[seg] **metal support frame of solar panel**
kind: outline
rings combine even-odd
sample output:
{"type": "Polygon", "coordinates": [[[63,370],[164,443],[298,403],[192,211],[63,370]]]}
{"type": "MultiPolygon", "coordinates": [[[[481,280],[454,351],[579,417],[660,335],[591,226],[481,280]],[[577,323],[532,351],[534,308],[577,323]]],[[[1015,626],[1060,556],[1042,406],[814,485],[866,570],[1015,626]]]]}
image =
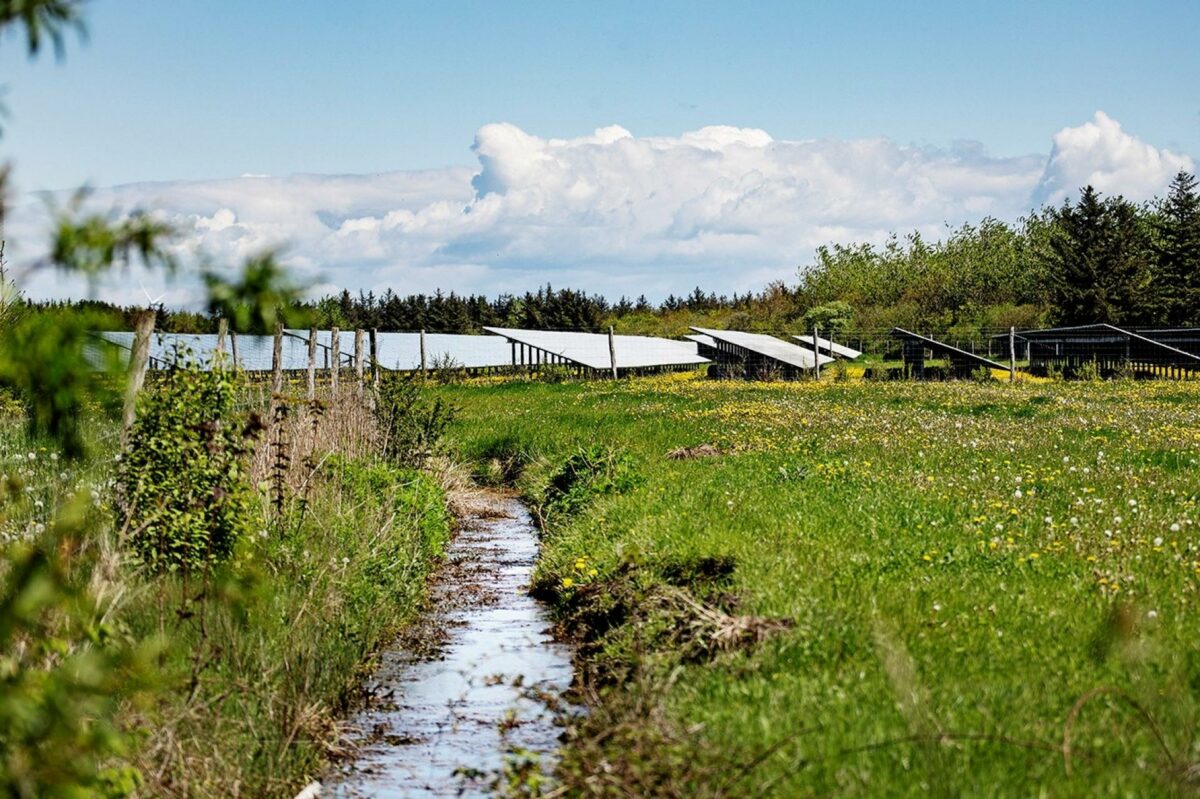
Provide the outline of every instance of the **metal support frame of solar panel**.
{"type": "Polygon", "coordinates": [[[827,338],[816,336],[816,343],[814,347],[813,334],[808,335],[793,335],[792,338],[798,341],[805,347],[828,354],[834,357],[840,357],[849,360],[854,360],[862,356],[863,352],[835,342],[827,338]]]}
{"type": "MultiPolygon", "coordinates": [[[[719,358],[715,359],[721,368],[733,368],[749,378],[773,376],[795,378],[815,368],[819,361],[821,365],[832,364],[833,359],[775,337],[736,330],[714,330],[692,326],[691,330],[713,339],[719,358]]],[[[737,374],[731,373],[730,378],[737,374]]]]}
{"type": "Polygon", "coordinates": [[[925,366],[924,350],[928,349],[943,356],[950,362],[952,369],[962,375],[971,366],[1004,371],[1008,371],[1008,367],[978,355],[929,337],[897,327],[891,330],[891,336],[904,340],[903,356],[905,376],[923,380],[928,377],[925,366]]]}
{"type": "Polygon", "coordinates": [[[1136,332],[1105,323],[1021,331],[1019,335],[1031,344],[1030,353],[1031,367],[1044,368],[1075,369],[1088,362],[1095,363],[1102,372],[1114,372],[1126,367],[1155,376],[1170,377],[1190,376],[1200,371],[1200,356],[1166,342],[1173,336],[1187,341],[1186,331],[1159,330],[1136,332]]]}
{"type": "MultiPolygon", "coordinates": [[[[516,366],[529,366],[551,363],[564,363],[597,372],[611,371],[612,361],[608,334],[556,331],[538,331],[492,327],[484,327],[485,331],[508,340],[511,348],[510,363],[516,366]]],[[[649,371],[693,367],[710,362],[698,353],[695,342],[643,336],[615,335],[612,339],[612,349],[615,353],[617,371],[649,371]]]]}

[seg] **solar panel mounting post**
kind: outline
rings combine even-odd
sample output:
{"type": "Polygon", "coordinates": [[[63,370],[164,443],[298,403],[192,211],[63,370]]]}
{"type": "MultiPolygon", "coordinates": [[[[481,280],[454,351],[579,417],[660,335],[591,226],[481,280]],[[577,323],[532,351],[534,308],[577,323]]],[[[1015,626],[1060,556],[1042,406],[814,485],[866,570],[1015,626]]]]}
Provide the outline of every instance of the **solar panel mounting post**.
{"type": "Polygon", "coordinates": [[[608,340],[612,377],[614,380],[618,379],[618,370],[615,349],[614,328],[610,325],[608,332],[608,340]]]}
{"type": "Polygon", "coordinates": [[[131,351],[129,373],[124,405],[121,444],[122,451],[126,447],[130,431],[135,419],[136,409],[136,400],[144,382],[156,315],[153,309],[140,311],[135,323],[135,333],[131,351]]]}
{"type": "Polygon", "coordinates": [[[813,330],[813,341],[815,372],[815,377],[818,381],[820,378],[820,370],[821,366],[820,361],[819,330],[819,325],[814,325],[813,330]]]}
{"type": "Polygon", "coordinates": [[[1009,337],[1010,355],[1010,359],[1009,382],[1015,382],[1015,362],[1016,358],[1015,341],[1015,327],[1010,327],[1009,337]]]}

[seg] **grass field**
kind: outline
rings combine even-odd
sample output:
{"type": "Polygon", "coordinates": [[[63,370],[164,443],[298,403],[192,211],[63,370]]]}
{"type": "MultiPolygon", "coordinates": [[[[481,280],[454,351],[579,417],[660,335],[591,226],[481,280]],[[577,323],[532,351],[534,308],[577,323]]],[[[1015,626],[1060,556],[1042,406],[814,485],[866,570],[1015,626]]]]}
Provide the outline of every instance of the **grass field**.
{"type": "Polygon", "coordinates": [[[1200,714],[1200,537],[1195,526],[1200,482],[1200,384],[1161,382],[975,384],[720,383],[679,375],[613,383],[458,385],[440,390],[461,408],[453,446],[486,479],[512,478],[547,516],[538,587],[551,598],[566,630],[580,637],[594,685],[592,713],[567,749],[560,776],[577,794],[730,796],[887,795],[1086,796],[1191,794],[1200,782],[1196,724],[1200,714]],[[587,447],[620,479],[597,481],[587,501],[566,507],[545,491],[565,459],[587,447]],[[669,459],[669,451],[705,444],[720,451],[713,457],[669,459]]]}

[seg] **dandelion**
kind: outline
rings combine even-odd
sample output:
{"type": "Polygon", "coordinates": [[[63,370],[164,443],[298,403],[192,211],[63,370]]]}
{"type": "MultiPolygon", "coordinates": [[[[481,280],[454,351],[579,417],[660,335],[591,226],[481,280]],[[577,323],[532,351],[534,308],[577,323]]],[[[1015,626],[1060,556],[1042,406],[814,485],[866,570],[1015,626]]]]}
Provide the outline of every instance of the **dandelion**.
{"type": "Polygon", "coordinates": [[[1160,536],[1154,538],[1153,543],[1155,547],[1161,547],[1164,539],[1160,536]]]}
{"type": "Polygon", "coordinates": [[[1023,493],[1020,489],[1016,489],[1013,494],[1013,497],[1019,499],[1023,497],[1023,493]]]}
{"type": "Polygon", "coordinates": [[[570,588],[574,585],[574,581],[571,577],[567,577],[562,579],[561,583],[563,588],[570,588]]]}
{"type": "Polygon", "coordinates": [[[1177,522],[1171,524],[1169,528],[1171,532],[1179,532],[1181,528],[1179,523],[1177,522]]]}
{"type": "Polygon", "coordinates": [[[1146,615],[1148,619],[1153,620],[1157,619],[1158,615],[1156,610],[1152,609],[1147,612],[1146,615]]]}

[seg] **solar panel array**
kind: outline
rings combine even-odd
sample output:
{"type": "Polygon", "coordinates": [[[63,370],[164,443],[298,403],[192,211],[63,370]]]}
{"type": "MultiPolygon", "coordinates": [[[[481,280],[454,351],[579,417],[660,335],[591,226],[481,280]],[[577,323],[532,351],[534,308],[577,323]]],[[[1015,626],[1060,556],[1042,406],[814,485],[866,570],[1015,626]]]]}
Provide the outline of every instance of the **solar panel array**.
{"type": "MultiPolygon", "coordinates": [[[[485,326],[486,331],[513,342],[556,355],[578,365],[595,370],[607,370],[612,368],[608,334],[511,329],[485,326]]],[[[613,344],[617,369],[629,369],[697,365],[708,363],[708,359],[699,356],[695,342],[643,336],[614,335],[613,344]]]]}
{"type": "MultiPolygon", "coordinates": [[[[492,336],[444,334],[426,334],[426,367],[431,368],[438,366],[470,369],[505,366],[511,364],[511,348],[506,340],[492,336]]],[[[217,346],[217,336],[213,334],[154,333],[151,338],[150,368],[163,368],[183,357],[204,366],[211,366],[217,346]]],[[[421,368],[420,333],[378,333],[376,339],[376,355],[380,368],[388,370],[415,370],[421,368]]],[[[270,371],[273,367],[273,336],[237,335],[236,340],[239,367],[247,371],[270,371]]],[[[290,371],[306,370],[308,363],[308,330],[288,330],[282,341],[283,369],[290,371]]],[[[332,331],[317,331],[317,369],[330,369],[332,353],[332,331]]],[[[134,336],[133,332],[100,332],[96,336],[116,346],[126,362],[132,349],[134,336]]],[[[338,339],[339,359],[343,368],[351,368],[354,360],[355,337],[353,330],[341,332],[338,339]]],[[[364,357],[370,360],[369,337],[364,336],[364,357]]],[[[227,337],[225,347],[226,358],[231,359],[232,339],[227,337]]],[[[101,362],[101,354],[96,350],[91,357],[98,366],[101,362]]]]}
{"type": "Polygon", "coordinates": [[[823,365],[834,361],[830,357],[818,354],[810,350],[768,335],[736,331],[718,330],[696,327],[690,328],[697,333],[742,350],[748,354],[773,360],[787,366],[803,369],[812,369],[819,363],[823,365]]]}

